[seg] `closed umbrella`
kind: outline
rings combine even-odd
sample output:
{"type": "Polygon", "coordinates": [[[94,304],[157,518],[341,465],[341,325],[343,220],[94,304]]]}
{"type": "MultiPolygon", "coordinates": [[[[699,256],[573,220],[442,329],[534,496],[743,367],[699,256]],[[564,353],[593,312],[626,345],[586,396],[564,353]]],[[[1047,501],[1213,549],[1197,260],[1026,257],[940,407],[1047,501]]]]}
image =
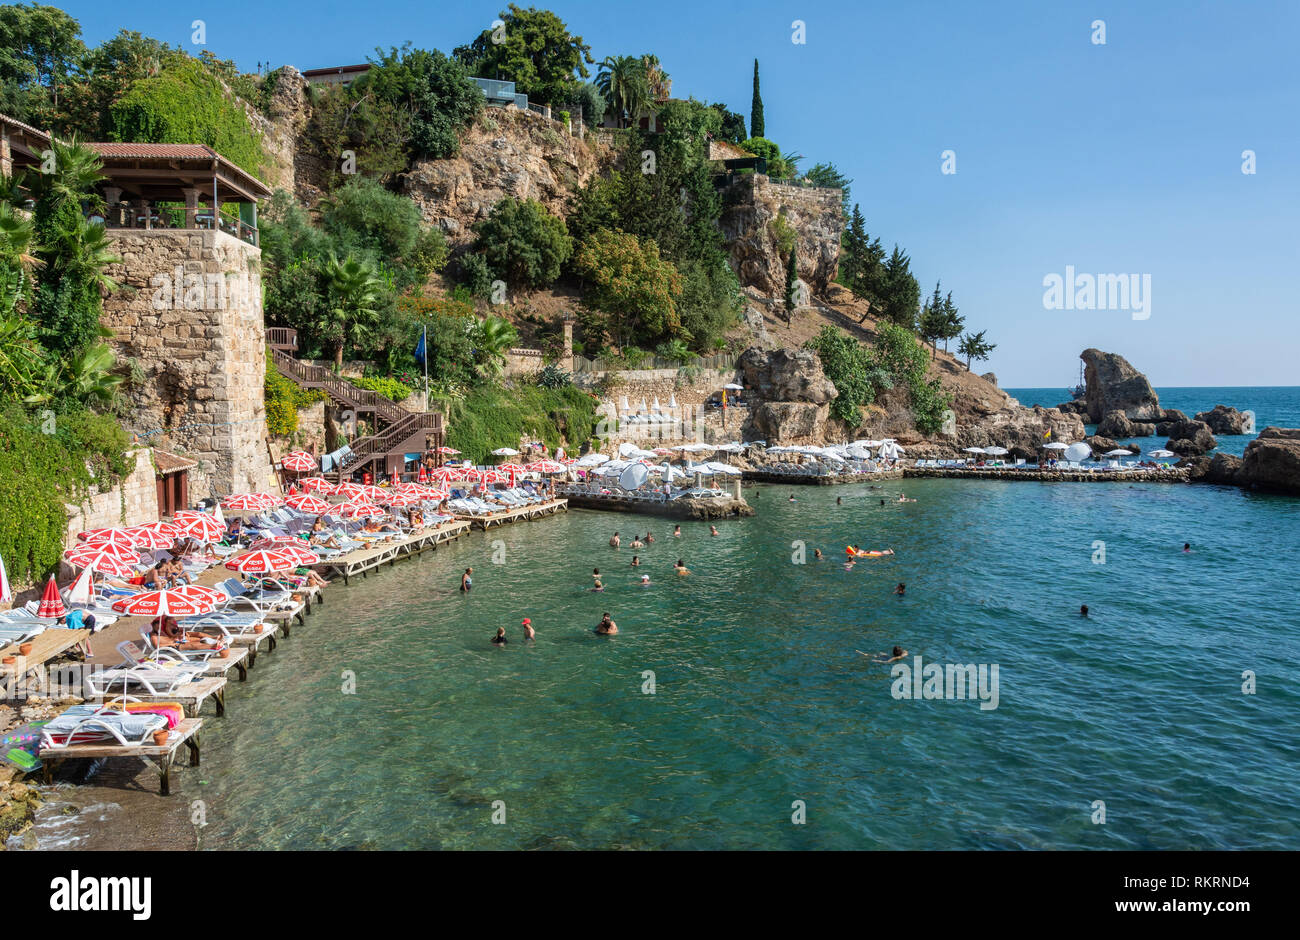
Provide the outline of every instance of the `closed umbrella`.
{"type": "Polygon", "coordinates": [[[67,610],[58,592],[54,576],[51,575],[42,596],[37,612],[37,617],[42,619],[57,620],[67,615],[67,610]]]}

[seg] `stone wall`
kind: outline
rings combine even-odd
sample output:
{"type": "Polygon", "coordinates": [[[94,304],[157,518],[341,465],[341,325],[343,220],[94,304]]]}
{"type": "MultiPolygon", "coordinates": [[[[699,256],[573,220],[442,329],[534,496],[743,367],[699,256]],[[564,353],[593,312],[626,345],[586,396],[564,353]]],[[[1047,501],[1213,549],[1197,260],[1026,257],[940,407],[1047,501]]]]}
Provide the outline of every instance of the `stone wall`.
{"type": "Polygon", "coordinates": [[[125,393],[133,406],[125,425],[148,442],[198,460],[211,493],[191,486],[191,499],[266,488],[275,480],[268,455],[264,403],[265,343],[259,249],[224,233],[195,230],[109,230],[109,238],[121,261],[108,267],[107,274],[124,287],[105,299],[102,323],[111,330],[118,357],[133,360],[144,380],[132,382],[125,393]]]}
{"type": "Polygon", "coordinates": [[[159,518],[156,477],[151,448],[139,448],[134,452],[135,467],[120,484],[102,492],[95,491],[81,504],[66,504],[68,520],[64,545],[76,543],[78,533],[98,528],[130,526],[154,521],[159,518]]]}
{"type": "Polygon", "coordinates": [[[298,410],[298,426],[293,435],[275,435],[270,438],[273,453],[278,458],[296,450],[307,450],[317,455],[326,453],[325,442],[325,401],[319,401],[298,410]]]}
{"type": "Polygon", "coordinates": [[[505,359],[504,372],[507,377],[535,375],[542,370],[544,364],[541,350],[517,348],[508,350],[505,359]]]}
{"type": "Polygon", "coordinates": [[[816,295],[824,292],[837,276],[840,237],[844,227],[841,189],[806,187],[773,182],[763,174],[737,174],[722,193],[724,207],[719,224],[726,238],[730,262],[744,287],[753,287],[770,296],[784,295],[787,266],[778,249],[774,221],[780,215],[795,232],[798,275],[816,295]]]}

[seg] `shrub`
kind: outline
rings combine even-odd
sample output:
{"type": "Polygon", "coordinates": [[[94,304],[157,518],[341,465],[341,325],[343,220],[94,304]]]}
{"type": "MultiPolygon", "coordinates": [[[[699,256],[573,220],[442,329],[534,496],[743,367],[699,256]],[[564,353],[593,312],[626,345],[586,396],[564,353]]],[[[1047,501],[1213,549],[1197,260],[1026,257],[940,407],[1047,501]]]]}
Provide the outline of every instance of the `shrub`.
{"type": "Polygon", "coordinates": [[[413,395],[414,389],[396,378],[385,376],[375,376],[362,378],[348,378],[350,383],[359,388],[376,392],[394,402],[400,402],[413,395]]]}
{"type": "Polygon", "coordinates": [[[538,386],[547,389],[558,389],[572,385],[571,374],[559,368],[553,364],[548,364],[537,374],[536,381],[538,386]]]}
{"type": "Polygon", "coordinates": [[[320,389],[303,389],[276,369],[269,348],[266,353],[266,373],[264,381],[264,393],[267,427],[269,434],[286,437],[291,435],[298,429],[298,411],[326,398],[326,394],[320,389]]]}
{"type": "Polygon", "coordinates": [[[490,297],[493,275],[486,261],[481,254],[474,253],[467,253],[461,260],[461,275],[462,283],[472,295],[486,299],[490,297]]]}
{"type": "Polygon", "coordinates": [[[488,217],[474,226],[478,239],[475,246],[490,270],[497,272],[511,285],[528,288],[542,288],[554,282],[574,249],[563,220],[550,214],[540,203],[531,200],[521,201],[506,196],[495,205],[488,217]]]}
{"type": "Polygon", "coordinates": [[[517,447],[521,436],[536,433],[551,449],[562,443],[572,451],[591,438],[595,428],[599,400],[571,385],[556,390],[527,384],[510,390],[496,385],[486,385],[472,390],[457,404],[454,420],[449,421],[448,444],[476,462],[484,461],[492,450],[505,446],[517,447]]]}

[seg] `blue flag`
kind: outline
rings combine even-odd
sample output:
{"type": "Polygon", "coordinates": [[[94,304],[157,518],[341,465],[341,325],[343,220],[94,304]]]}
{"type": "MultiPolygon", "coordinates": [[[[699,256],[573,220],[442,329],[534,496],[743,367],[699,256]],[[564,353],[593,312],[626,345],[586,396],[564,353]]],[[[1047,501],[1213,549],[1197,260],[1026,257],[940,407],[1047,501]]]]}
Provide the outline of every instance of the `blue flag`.
{"type": "Polygon", "coordinates": [[[418,366],[424,367],[426,361],[426,335],[427,327],[422,327],[422,334],[414,352],[414,358],[418,366]]]}

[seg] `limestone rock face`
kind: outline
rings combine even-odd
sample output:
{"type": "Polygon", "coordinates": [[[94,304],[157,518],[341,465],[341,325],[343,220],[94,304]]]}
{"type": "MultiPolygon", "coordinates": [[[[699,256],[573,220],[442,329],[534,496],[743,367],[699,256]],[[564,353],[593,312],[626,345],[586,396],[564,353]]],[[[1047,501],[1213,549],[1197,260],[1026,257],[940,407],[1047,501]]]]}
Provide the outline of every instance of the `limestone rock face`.
{"type": "Polygon", "coordinates": [[[1209,411],[1197,413],[1195,417],[1195,421],[1204,422],[1214,434],[1238,435],[1245,434],[1249,421],[1248,417],[1236,409],[1220,404],[1209,411]]]}
{"type": "Polygon", "coordinates": [[[564,217],[573,196],[612,156],[592,133],[582,140],[570,135],[563,125],[533,112],[489,107],[466,131],[457,154],[449,159],[417,161],[401,179],[405,192],[419,207],[426,222],[439,226],[452,247],[468,244],[474,239],[473,224],[486,217],[499,200],[506,197],[540,202],[554,215],[564,217]]]}
{"type": "Polygon", "coordinates": [[[761,398],[774,402],[795,402],[825,405],[838,395],[833,383],[825,375],[819,358],[814,351],[784,348],[770,351],[751,346],[743,352],[736,365],[743,371],[746,386],[756,391],[761,398]]]}
{"type": "Polygon", "coordinates": [[[1084,443],[1088,444],[1094,455],[1100,455],[1119,448],[1118,442],[1110,438],[1099,435],[1095,435],[1084,439],[1084,443]]]}
{"type": "Polygon", "coordinates": [[[821,443],[824,439],[829,409],[827,405],[802,402],[766,401],[751,408],[750,421],[755,437],[766,440],[769,445],[799,443],[821,443]]]}
{"type": "Polygon", "coordinates": [[[1129,419],[1123,411],[1115,410],[1107,413],[1098,424],[1097,431],[1099,435],[1121,439],[1127,438],[1151,436],[1156,431],[1156,425],[1149,422],[1136,422],[1129,419]]]}
{"type": "Polygon", "coordinates": [[[1184,456],[1203,455],[1218,445],[1208,425],[1203,422],[1194,420],[1174,423],[1169,433],[1170,438],[1166,445],[1167,449],[1184,456]]]}
{"type": "Polygon", "coordinates": [[[1268,427],[1259,433],[1258,438],[1247,445],[1237,479],[1239,483],[1264,489],[1300,494],[1300,429],[1289,429],[1268,427]]]}
{"type": "Polygon", "coordinates": [[[720,226],[726,238],[729,260],[743,287],[753,287],[770,296],[783,295],[786,281],[786,262],[778,247],[778,233],[783,225],[794,231],[798,275],[817,296],[827,291],[837,275],[840,239],[844,227],[839,189],[803,187],[771,181],[762,173],[737,176],[723,192],[723,209],[720,226]]]}
{"type": "Polygon", "coordinates": [[[1163,419],[1163,413],[1157,395],[1146,378],[1119,355],[1089,347],[1079,357],[1085,362],[1086,403],[1089,422],[1099,423],[1107,413],[1118,410],[1131,420],[1150,422],[1163,419]]]}
{"type": "MultiPolygon", "coordinates": [[[[268,101],[268,116],[248,102],[243,102],[244,110],[253,130],[261,135],[262,149],[269,161],[262,169],[262,178],[272,189],[283,189],[292,193],[299,193],[299,162],[314,149],[299,140],[307,124],[310,110],[306,94],[307,83],[294,67],[286,65],[276,71],[273,77],[265,80],[274,82],[268,101]]],[[[318,197],[320,192],[307,184],[307,195],[318,197]]],[[[304,175],[304,182],[317,174],[309,172],[304,175]]]]}

